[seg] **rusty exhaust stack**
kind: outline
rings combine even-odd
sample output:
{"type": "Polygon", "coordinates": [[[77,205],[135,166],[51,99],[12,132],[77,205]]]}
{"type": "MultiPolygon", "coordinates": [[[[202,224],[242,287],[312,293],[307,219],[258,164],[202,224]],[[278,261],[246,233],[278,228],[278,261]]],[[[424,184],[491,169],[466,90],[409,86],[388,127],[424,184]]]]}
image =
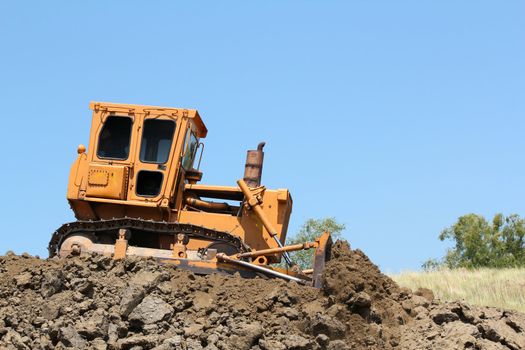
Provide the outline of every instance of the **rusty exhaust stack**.
{"type": "Polygon", "coordinates": [[[264,156],[263,147],[265,146],[265,142],[260,142],[258,145],[257,150],[248,150],[247,153],[245,168],[244,177],[243,179],[251,189],[260,186],[261,182],[263,164],[264,156]]]}

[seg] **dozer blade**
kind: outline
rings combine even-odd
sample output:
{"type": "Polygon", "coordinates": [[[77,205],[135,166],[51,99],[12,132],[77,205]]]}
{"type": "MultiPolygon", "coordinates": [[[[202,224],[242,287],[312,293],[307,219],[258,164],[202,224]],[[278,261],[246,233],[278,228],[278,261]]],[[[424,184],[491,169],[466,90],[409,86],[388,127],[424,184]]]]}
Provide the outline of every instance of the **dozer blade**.
{"type": "Polygon", "coordinates": [[[326,263],[331,257],[331,251],[332,241],[330,233],[325,232],[317,239],[318,245],[315,251],[314,256],[312,278],[312,283],[313,287],[317,288],[321,288],[323,284],[323,276],[326,264],[326,263]]]}

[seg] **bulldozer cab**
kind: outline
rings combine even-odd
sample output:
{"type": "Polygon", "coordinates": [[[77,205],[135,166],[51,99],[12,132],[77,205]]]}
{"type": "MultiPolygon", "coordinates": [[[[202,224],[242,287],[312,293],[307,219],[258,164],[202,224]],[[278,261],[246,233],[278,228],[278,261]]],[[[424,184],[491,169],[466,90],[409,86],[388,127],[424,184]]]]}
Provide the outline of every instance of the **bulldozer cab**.
{"type": "Polygon", "coordinates": [[[180,205],[180,198],[177,194],[177,189],[183,188],[187,172],[192,175],[199,174],[193,168],[199,143],[199,139],[206,136],[207,130],[196,110],[99,103],[92,103],[90,106],[93,112],[88,158],[89,167],[84,197],[91,198],[149,203],[164,207],[170,206],[174,208],[180,205]]]}

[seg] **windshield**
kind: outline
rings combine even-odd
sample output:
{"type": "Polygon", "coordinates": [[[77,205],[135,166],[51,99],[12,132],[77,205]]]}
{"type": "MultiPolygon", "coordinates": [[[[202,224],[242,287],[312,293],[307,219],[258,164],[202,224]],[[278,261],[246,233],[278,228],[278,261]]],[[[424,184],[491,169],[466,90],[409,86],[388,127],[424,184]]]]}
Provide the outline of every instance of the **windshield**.
{"type": "Polygon", "coordinates": [[[197,137],[195,136],[193,132],[189,131],[186,137],[185,146],[185,152],[182,160],[182,164],[183,168],[187,170],[191,168],[193,165],[194,160],[196,151],[197,151],[198,141],[197,137]]]}
{"type": "Polygon", "coordinates": [[[171,120],[153,119],[147,119],[144,123],[144,127],[142,137],[140,153],[140,161],[148,163],[156,163],[161,164],[166,163],[169,157],[171,147],[175,128],[175,122],[171,120]]]}
{"type": "Polygon", "coordinates": [[[132,119],[128,117],[109,116],[106,120],[100,134],[97,152],[97,157],[102,158],[123,160],[128,159],[131,134],[132,119]]]}

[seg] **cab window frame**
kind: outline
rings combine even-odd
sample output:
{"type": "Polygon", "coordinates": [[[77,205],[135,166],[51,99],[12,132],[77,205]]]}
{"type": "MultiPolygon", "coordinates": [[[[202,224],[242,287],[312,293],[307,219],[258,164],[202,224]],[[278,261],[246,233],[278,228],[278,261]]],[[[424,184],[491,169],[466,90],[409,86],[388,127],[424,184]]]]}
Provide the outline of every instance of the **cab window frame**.
{"type": "Polygon", "coordinates": [[[140,137],[140,143],[138,149],[138,158],[141,163],[148,164],[153,164],[164,165],[169,161],[172,150],[174,144],[177,127],[177,121],[172,119],[156,118],[147,118],[143,120],[142,131],[140,137]],[[173,130],[171,136],[171,140],[166,159],[164,162],[152,161],[144,160],[142,157],[142,148],[144,140],[144,135],[146,128],[146,123],[150,121],[164,121],[169,122],[173,124],[173,130]]]}
{"type": "Polygon", "coordinates": [[[161,193],[163,188],[164,182],[164,176],[165,178],[164,172],[156,170],[146,169],[142,169],[138,171],[135,184],[135,193],[138,197],[149,198],[154,198],[158,197],[161,193]],[[139,192],[139,188],[142,188],[143,184],[139,184],[139,180],[143,179],[142,176],[144,176],[147,172],[151,175],[156,174],[160,175],[160,180],[157,193],[155,194],[140,194],[139,192]]]}
{"type": "Polygon", "coordinates": [[[133,128],[134,120],[131,116],[123,115],[109,115],[104,121],[101,129],[97,137],[97,149],[96,154],[97,158],[105,160],[109,160],[126,161],[129,159],[131,151],[131,147],[133,135],[133,128]],[[103,141],[102,134],[106,130],[107,124],[110,119],[114,120],[121,119],[126,119],[130,121],[129,129],[128,142],[124,149],[126,152],[126,157],[112,157],[104,156],[100,154],[101,150],[101,145],[103,141]]]}
{"type": "Polygon", "coordinates": [[[185,140],[183,149],[183,153],[181,157],[181,167],[186,170],[188,170],[192,168],[194,164],[199,144],[199,139],[196,134],[191,128],[188,128],[188,131],[185,137],[185,140]],[[191,144],[192,135],[195,140],[195,147],[192,154],[190,166],[188,167],[185,166],[186,157],[188,153],[188,150],[191,144]]]}

